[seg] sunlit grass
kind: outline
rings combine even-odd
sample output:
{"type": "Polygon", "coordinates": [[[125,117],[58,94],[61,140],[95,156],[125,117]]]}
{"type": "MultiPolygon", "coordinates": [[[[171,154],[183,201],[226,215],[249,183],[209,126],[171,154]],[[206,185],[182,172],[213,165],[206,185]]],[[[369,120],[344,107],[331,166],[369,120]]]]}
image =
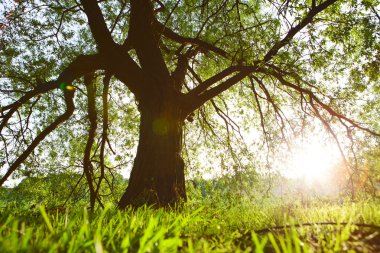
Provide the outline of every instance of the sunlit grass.
{"type": "Polygon", "coordinates": [[[62,211],[47,211],[41,206],[21,216],[2,210],[0,221],[0,252],[277,252],[350,252],[375,252],[374,240],[379,237],[379,231],[357,227],[354,223],[380,224],[379,201],[337,204],[310,203],[307,207],[296,204],[277,203],[273,200],[269,199],[256,203],[249,201],[206,201],[190,202],[180,211],[157,210],[146,208],[135,210],[119,211],[112,205],[107,205],[104,210],[99,209],[94,213],[89,213],[86,208],[73,208],[62,211]],[[284,224],[288,229],[279,229],[263,233],[254,233],[258,230],[284,224]],[[298,224],[320,222],[337,222],[339,225],[316,225],[296,227],[298,224]]]}

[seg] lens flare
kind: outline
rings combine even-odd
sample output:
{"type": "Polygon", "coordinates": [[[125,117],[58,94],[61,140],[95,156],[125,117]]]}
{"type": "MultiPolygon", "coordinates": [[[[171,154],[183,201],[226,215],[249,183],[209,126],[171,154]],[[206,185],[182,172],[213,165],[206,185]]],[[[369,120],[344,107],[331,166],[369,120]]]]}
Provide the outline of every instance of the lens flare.
{"type": "Polygon", "coordinates": [[[66,86],[67,85],[63,82],[59,84],[59,88],[62,90],[64,90],[66,86]]]}
{"type": "Polygon", "coordinates": [[[163,118],[158,118],[153,121],[153,132],[158,135],[163,136],[168,134],[169,130],[169,123],[167,119],[163,118]]]}
{"type": "Polygon", "coordinates": [[[67,90],[71,91],[75,90],[75,87],[71,85],[68,85],[64,82],[63,82],[59,84],[59,88],[62,90],[67,90]]]}

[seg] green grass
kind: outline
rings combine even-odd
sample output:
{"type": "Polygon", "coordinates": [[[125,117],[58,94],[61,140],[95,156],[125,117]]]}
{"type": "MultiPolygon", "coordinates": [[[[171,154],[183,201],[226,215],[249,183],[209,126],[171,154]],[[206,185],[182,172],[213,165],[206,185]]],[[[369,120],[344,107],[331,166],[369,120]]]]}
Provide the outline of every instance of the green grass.
{"type": "Polygon", "coordinates": [[[156,210],[145,208],[136,210],[118,211],[110,204],[92,214],[82,207],[73,207],[62,212],[54,211],[47,212],[43,206],[20,213],[14,214],[14,210],[2,211],[0,218],[0,252],[277,252],[379,252],[379,231],[358,227],[351,224],[358,223],[375,224],[380,225],[380,201],[364,201],[356,203],[347,202],[341,205],[314,202],[307,205],[283,203],[270,199],[255,202],[246,200],[222,201],[211,200],[191,201],[180,211],[156,210]],[[318,225],[295,227],[295,224],[322,222],[327,221],[339,223],[349,222],[345,225],[318,225]],[[273,230],[269,233],[254,233],[262,228],[284,225],[288,228],[273,230]]]}

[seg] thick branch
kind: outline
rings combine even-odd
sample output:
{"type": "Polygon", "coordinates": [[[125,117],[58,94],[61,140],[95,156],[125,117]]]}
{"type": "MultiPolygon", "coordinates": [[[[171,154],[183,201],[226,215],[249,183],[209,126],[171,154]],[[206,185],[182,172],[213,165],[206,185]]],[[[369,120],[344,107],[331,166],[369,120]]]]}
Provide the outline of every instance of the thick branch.
{"type": "Polygon", "coordinates": [[[187,71],[188,61],[185,56],[181,55],[179,55],[177,65],[175,70],[171,75],[175,83],[175,86],[177,90],[180,90],[185,80],[185,78],[187,71]]]}
{"type": "Polygon", "coordinates": [[[129,89],[137,98],[139,100],[144,92],[146,91],[142,85],[146,76],[140,67],[136,63],[128,53],[123,48],[123,46],[119,46],[114,52],[106,57],[106,65],[104,69],[108,72],[112,74],[118,79],[124,83],[129,89]]]}
{"type": "Polygon", "coordinates": [[[0,186],[4,185],[3,184],[9,177],[25,160],[30,154],[37,146],[40,142],[44,140],[48,134],[49,134],[54,130],[61,124],[70,118],[70,117],[73,113],[75,108],[73,100],[74,95],[74,91],[66,90],[65,91],[65,95],[66,111],[47,127],[38,135],[37,136],[28,147],[16,160],[9,168],[5,175],[0,179],[0,186]]]}
{"type": "Polygon", "coordinates": [[[96,0],[81,0],[86,16],[87,16],[90,29],[98,47],[101,52],[107,51],[115,45],[110,32],[108,29],[101,11],[96,0]]]}
{"type": "Polygon", "coordinates": [[[241,69],[241,66],[231,66],[216,74],[210,78],[201,83],[196,87],[189,92],[188,94],[191,96],[195,96],[200,94],[207,90],[209,87],[225,78],[235,72],[241,69]]]}
{"type": "Polygon", "coordinates": [[[135,48],[139,61],[144,72],[148,76],[150,76],[157,80],[162,84],[169,85],[170,83],[170,74],[159,48],[158,35],[153,27],[152,23],[154,19],[154,13],[153,8],[149,0],[132,0],[131,5],[130,28],[128,36],[133,48],[135,48]]]}
{"type": "Polygon", "coordinates": [[[176,90],[181,91],[181,89],[185,81],[186,74],[189,67],[189,59],[197,54],[198,50],[191,49],[187,50],[187,52],[183,54],[180,53],[180,50],[182,50],[182,47],[179,47],[177,55],[178,55],[178,59],[176,68],[172,74],[171,76],[174,81],[176,90]]]}
{"type": "Polygon", "coordinates": [[[247,69],[242,71],[231,77],[225,81],[214,87],[204,92],[195,98],[188,107],[187,109],[188,113],[189,113],[195,110],[201,106],[206,102],[234,85],[239,82],[246,77],[251,73],[251,69],[247,69]]]}

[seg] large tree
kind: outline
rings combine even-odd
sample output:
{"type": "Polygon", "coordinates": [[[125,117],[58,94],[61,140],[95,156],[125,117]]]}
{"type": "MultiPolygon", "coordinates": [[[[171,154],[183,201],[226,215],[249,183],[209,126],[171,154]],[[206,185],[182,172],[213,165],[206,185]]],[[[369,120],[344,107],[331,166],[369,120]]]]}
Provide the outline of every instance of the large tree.
{"type": "Polygon", "coordinates": [[[334,137],[334,132],[329,123],[334,118],[349,130],[353,127],[370,132],[371,126],[358,123],[343,113],[342,93],[347,96],[347,90],[341,88],[341,82],[356,91],[372,87],[378,78],[379,56],[379,5],[377,1],[364,1],[310,0],[306,1],[272,0],[261,1],[239,0],[196,1],[148,0],[114,0],[48,1],[5,1],[2,7],[4,14],[0,28],[2,93],[0,126],[5,173],[0,180],[0,186],[23,164],[41,142],[62,123],[69,120],[75,110],[75,93],[81,92],[87,99],[86,105],[81,102],[77,108],[84,110],[88,120],[75,122],[88,124],[88,134],[83,153],[82,168],[89,188],[91,207],[99,199],[101,182],[105,177],[107,143],[109,131],[109,89],[119,81],[133,94],[140,114],[139,141],[127,189],[119,201],[119,207],[124,208],[128,205],[156,204],[160,206],[171,205],[186,199],[184,165],[182,157],[183,128],[187,119],[191,121],[195,112],[209,101],[219,110],[213,99],[227,90],[245,96],[246,88],[250,89],[262,130],[267,134],[263,102],[269,104],[283,127],[286,123],[286,113],[281,108],[282,103],[298,106],[304,114],[319,118],[334,137]],[[57,90],[61,90],[66,110],[61,111],[57,90]],[[97,129],[99,105],[101,108],[102,129],[97,129]],[[38,120],[30,120],[33,111],[39,111],[38,120]],[[39,106],[39,100],[52,95],[39,106]],[[99,161],[93,160],[94,154],[98,154],[99,161]],[[237,85],[242,86],[243,92],[236,89],[237,85]],[[101,103],[97,100],[99,92],[102,98],[101,103]],[[9,148],[15,155],[9,154],[9,148]],[[100,172],[95,172],[96,165],[100,172]]]}

